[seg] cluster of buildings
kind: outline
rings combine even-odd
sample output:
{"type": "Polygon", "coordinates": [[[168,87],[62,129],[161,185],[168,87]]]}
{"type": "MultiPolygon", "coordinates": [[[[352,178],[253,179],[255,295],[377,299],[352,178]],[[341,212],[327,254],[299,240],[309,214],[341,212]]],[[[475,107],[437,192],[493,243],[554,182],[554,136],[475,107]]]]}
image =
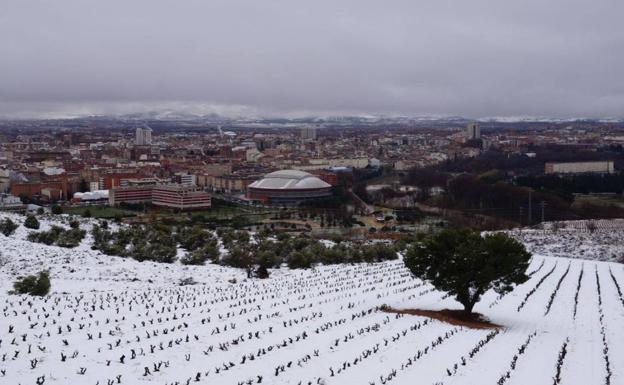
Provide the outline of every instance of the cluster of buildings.
{"type": "MultiPolygon", "coordinates": [[[[108,202],[112,205],[143,203],[182,210],[211,207],[211,195],[232,196],[262,204],[291,204],[305,200],[323,198],[331,195],[332,187],[353,177],[353,169],[385,169],[400,172],[413,168],[434,165],[449,159],[474,157],[490,147],[509,152],[528,152],[531,145],[538,143],[568,144],[572,141],[584,146],[624,143],[624,137],[615,131],[599,132],[581,127],[545,127],[528,130],[492,130],[483,132],[479,122],[462,125],[412,129],[387,125],[376,127],[343,126],[337,130],[311,122],[299,124],[250,123],[232,124],[224,131],[221,126],[181,123],[176,127],[153,129],[144,124],[109,122],[71,122],[79,127],[68,127],[52,122],[25,129],[18,127],[0,134],[0,192],[27,202],[69,202],[79,204],[108,202]]],[[[549,164],[544,167],[547,173],[565,173],[574,170],[613,172],[613,163],[575,165],[549,164]]]]}

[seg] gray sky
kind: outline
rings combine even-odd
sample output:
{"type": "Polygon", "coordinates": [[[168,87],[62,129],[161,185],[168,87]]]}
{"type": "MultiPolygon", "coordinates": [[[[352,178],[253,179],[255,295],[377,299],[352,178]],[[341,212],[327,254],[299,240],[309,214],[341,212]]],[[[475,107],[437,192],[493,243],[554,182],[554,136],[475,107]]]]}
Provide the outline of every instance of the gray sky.
{"type": "Polygon", "coordinates": [[[122,113],[164,109],[201,113],[217,112],[228,115],[378,114],[491,116],[624,117],[624,0],[452,0],[311,0],[307,1],[289,0],[0,0],[0,117],[47,117],[95,113],[122,113]]]}

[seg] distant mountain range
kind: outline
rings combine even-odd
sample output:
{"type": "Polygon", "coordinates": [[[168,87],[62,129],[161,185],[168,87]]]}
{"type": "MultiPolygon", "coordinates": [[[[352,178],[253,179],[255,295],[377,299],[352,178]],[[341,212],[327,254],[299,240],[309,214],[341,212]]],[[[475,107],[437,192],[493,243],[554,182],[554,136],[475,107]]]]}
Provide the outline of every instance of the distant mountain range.
{"type": "Polygon", "coordinates": [[[149,121],[230,124],[249,124],[253,123],[283,125],[293,124],[344,125],[390,125],[394,124],[401,125],[456,125],[476,121],[486,124],[491,123],[511,124],[546,123],[561,124],[578,122],[595,123],[607,123],[624,124],[624,118],[593,118],[587,117],[565,118],[558,118],[523,116],[509,116],[472,118],[460,116],[426,115],[407,116],[403,115],[347,115],[325,116],[288,117],[272,116],[227,116],[214,113],[204,114],[172,110],[158,110],[146,112],[114,115],[101,115],[79,116],[56,119],[22,119],[31,121],[44,120],[52,121],[93,120],[97,121],[108,120],[116,120],[128,122],[144,122],[149,121]]]}
{"type": "Polygon", "coordinates": [[[374,115],[355,115],[333,116],[313,116],[292,118],[284,117],[231,117],[223,116],[213,113],[205,115],[166,110],[141,113],[120,115],[115,117],[124,120],[152,120],[175,121],[212,121],[216,120],[227,121],[269,122],[316,123],[385,123],[432,122],[463,123],[472,121],[497,123],[560,123],[583,122],[612,123],[624,123],[624,118],[593,118],[589,117],[559,118],[523,116],[512,116],[490,117],[471,118],[459,116],[426,115],[406,116],[374,115]]]}

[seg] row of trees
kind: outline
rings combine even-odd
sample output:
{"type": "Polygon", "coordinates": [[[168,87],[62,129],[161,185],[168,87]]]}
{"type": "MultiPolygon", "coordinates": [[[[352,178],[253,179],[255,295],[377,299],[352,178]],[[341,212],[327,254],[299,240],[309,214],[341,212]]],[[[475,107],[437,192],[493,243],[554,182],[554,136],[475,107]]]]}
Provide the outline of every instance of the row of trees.
{"type": "Polygon", "coordinates": [[[141,261],[152,261],[166,263],[171,263],[175,261],[177,251],[176,246],[176,242],[170,230],[167,226],[156,224],[148,226],[142,226],[122,227],[115,231],[111,231],[108,226],[107,222],[103,222],[103,225],[94,225],[91,233],[93,237],[93,249],[99,250],[105,254],[131,258],[141,261]]]}
{"type": "Polygon", "coordinates": [[[80,229],[80,228],[77,222],[71,222],[71,226],[69,230],[62,227],[53,225],[49,231],[33,232],[27,235],[27,239],[32,242],[41,243],[48,245],[54,245],[62,247],[71,248],[78,246],[85,236],[87,231],[80,229]]]}
{"type": "Polygon", "coordinates": [[[396,249],[382,243],[368,244],[348,243],[342,242],[329,246],[316,239],[293,237],[284,233],[274,236],[268,231],[261,231],[253,235],[244,230],[236,230],[229,228],[219,228],[215,234],[198,226],[188,227],[184,226],[172,227],[161,225],[139,225],[111,231],[105,221],[100,225],[94,225],[92,231],[94,243],[92,247],[106,254],[133,258],[139,261],[148,260],[158,262],[170,263],[175,261],[178,246],[186,251],[180,262],[191,265],[202,265],[207,262],[246,269],[249,276],[267,277],[269,268],[277,268],[286,263],[291,268],[308,268],[318,263],[329,264],[345,263],[378,262],[397,258],[396,249]],[[220,250],[220,242],[224,250],[220,250]]]}
{"type": "MultiPolygon", "coordinates": [[[[405,239],[391,246],[381,243],[368,244],[338,241],[330,244],[314,239],[290,236],[284,232],[273,236],[268,230],[252,234],[246,231],[220,227],[215,234],[198,226],[172,228],[159,224],[122,227],[113,232],[105,221],[92,227],[93,248],[106,254],[165,263],[175,262],[178,245],[187,251],[181,263],[192,265],[202,265],[209,261],[216,264],[245,269],[249,277],[267,278],[270,268],[278,268],[284,264],[293,269],[309,268],[317,264],[372,263],[397,259],[397,251],[405,251],[404,264],[416,276],[453,296],[464,306],[466,313],[471,314],[474,306],[485,292],[492,289],[500,295],[513,290],[513,285],[525,282],[528,278],[526,272],[531,257],[522,244],[503,233],[482,234],[468,230],[448,229],[428,237],[422,236],[405,239]],[[224,252],[220,252],[219,243],[223,246],[224,252]]],[[[76,221],[71,221],[69,230],[55,225],[47,231],[29,233],[29,241],[74,248],[86,235],[76,221]]],[[[29,276],[15,283],[15,292],[45,295],[49,289],[49,276],[44,272],[37,277],[29,276]]],[[[0,224],[0,229],[6,236],[19,226],[6,217],[0,224]]],[[[36,218],[30,215],[26,220],[31,228],[35,225],[36,218]]]]}
{"type": "Polygon", "coordinates": [[[590,193],[614,193],[621,194],[624,190],[624,171],[616,174],[590,174],[568,175],[545,175],[525,176],[517,177],[516,182],[520,185],[530,187],[534,189],[551,191],[566,199],[572,200],[575,193],[589,194],[590,193]]]}
{"type": "Polygon", "coordinates": [[[252,239],[247,232],[233,231],[226,229],[222,229],[217,232],[228,252],[220,259],[220,264],[247,269],[249,275],[264,276],[269,268],[276,268],[284,264],[293,269],[308,268],[320,263],[326,265],[342,263],[373,263],[397,258],[396,250],[392,247],[381,243],[367,244],[348,242],[339,242],[331,245],[312,238],[293,237],[283,232],[273,237],[267,232],[258,232],[252,239]]]}

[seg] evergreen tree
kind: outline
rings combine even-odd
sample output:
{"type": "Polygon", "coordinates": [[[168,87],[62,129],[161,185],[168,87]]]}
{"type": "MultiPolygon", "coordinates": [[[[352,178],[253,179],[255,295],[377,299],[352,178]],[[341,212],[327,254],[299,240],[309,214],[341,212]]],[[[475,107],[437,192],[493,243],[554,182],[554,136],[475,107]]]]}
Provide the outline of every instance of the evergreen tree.
{"type": "Polygon", "coordinates": [[[32,229],[39,229],[40,225],[39,221],[37,219],[34,215],[28,215],[25,220],[24,222],[24,226],[27,228],[32,229]]]}
{"type": "Polygon", "coordinates": [[[448,229],[414,244],[407,251],[404,260],[406,267],[417,277],[430,283],[438,289],[444,291],[453,296],[463,305],[466,313],[471,314],[474,306],[489,288],[500,294],[511,291],[514,284],[524,283],[528,278],[525,273],[528,267],[531,256],[521,243],[503,233],[490,234],[483,237],[478,233],[468,230],[456,230],[448,229]]]}
{"type": "Polygon", "coordinates": [[[20,226],[14,222],[11,219],[7,218],[3,219],[5,220],[0,221],[0,232],[7,237],[14,233],[14,231],[20,226]]]}
{"type": "Polygon", "coordinates": [[[31,275],[19,280],[14,283],[14,293],[19,294],[28,294],[38,296],[43,296],[47,295],[49,291],[51,286],[49,278],[49,273],[46,271],[41,271],[38,276],[31,275]]]}

